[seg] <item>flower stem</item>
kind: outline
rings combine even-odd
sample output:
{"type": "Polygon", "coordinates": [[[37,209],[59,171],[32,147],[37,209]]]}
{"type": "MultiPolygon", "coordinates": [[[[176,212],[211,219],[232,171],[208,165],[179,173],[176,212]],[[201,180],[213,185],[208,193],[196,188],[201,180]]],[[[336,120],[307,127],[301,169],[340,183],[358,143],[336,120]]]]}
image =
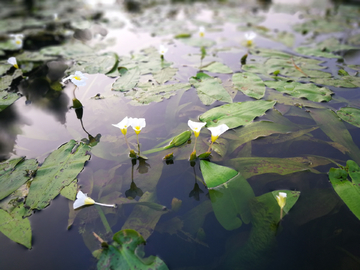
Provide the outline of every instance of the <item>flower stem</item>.
{"type": "Polygon", "coordinates": [[[124,134],[125,140],[128,147],[129,151],[131,151],[131,149],[128,142],[126,135],[127,134],[124,134]]]}
{"type": "MultiPolygon", "coordinates": [[[[100,207],[96,205],[97,206],[95,206],[98,212],[102,222],[105,228],[107,233],[113,233],[109,224],[104,213],[100,207]]],[[[94,203],[97,204],[99,203],[94,203]]]]}
{"type": "Polygon", "coordinates": [[[73,93],[74,99],[77,99],[75,93],[76,88],[77,90],[77,86],[75,86],[74,90],[73,88],[73,93]]]}
{"type": "Polygon", "coordinates": [[[281,208],[280,215],[280,220],[282,220],[283,216],[283,208],[281,208]]]}
{"type": "Polygon", "coordinates": [[[137,137],[138,151],[138,155],[140,155],[140,147],[138,135],[137,133],[137,137]]]}
{"type": "Polygon", "coordinates": [[[211,151],[212,144],[213,146],[213,141],[211,141],[211,145],[210,143],[208,150],[206,151],[209,152],[211,151]]]}
{"type": "Polygon", "coordinates": [[[193,151],[197,150],[196,149],[196,146],[197,138],[196,136],[195,139],[193,151]]]}
{"type": "Polygon", "coordinates": [[[116,208],[116,205],[114,204],[106,204],[95,202],[94,204],[102,206],[116,208]]]}

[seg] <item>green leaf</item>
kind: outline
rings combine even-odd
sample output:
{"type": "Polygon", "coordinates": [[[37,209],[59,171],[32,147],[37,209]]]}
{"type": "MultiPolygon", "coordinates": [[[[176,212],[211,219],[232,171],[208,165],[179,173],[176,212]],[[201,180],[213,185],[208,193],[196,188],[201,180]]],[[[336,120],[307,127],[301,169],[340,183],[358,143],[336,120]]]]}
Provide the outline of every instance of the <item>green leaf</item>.
{"type": "Polygon", "coordinates": [[[331,37],[327,39],[320,42],[321,43],[316,44],[316,48],[323,51],[331,52],[345,50],[353,49],[357,49],[357,47],[348,45],[341,43],[339,39],[334,37],[331,37]]]}
{"type": "Polygon", "coordinates": [[[349,107],[346,107],[342,108],[336,112],[339,117],[343,120],[357,127],[360,127],[360,110],[356,108],[349,107]]]}
{"type": "Polygon", "coordinates": [[[24,51],[24,52],[16,56],[17,61],[22,62],[43,62],[53,60],[57,58],[53,56],[45,56],[45,55],[38,52],[36,52],[24,51]]]}
{"type": "Polygon", "coordinates": [[[53,46],[43,47],[45,48],[40,49],[40,53],[44,55],[46,55],[53,56],[51,55],[59,56],[63,56],[66,58],[82,55],[92,55],[93,57],[94,51],[94,50],[88,46],[81,43],[76,43],[74,44],[69,44],[53,46]]]}
{"type": "Polygon", "coordinates": [[[233,71],[227,66],[219,62],[212,62],[206,65],[201,67],[202,70],[208,71],[214,73],[221,73],[225,74],[229,73],[233,73],[233,71]]]}
{"type": "Polygon", "coordinates": [[[187,142],[190,138],[191,136],[191,132],[187,130],[176,136],[172,139],[169,145],[164,147],[165,149],[169,149],[173,147],[177,147],[182,145],[187,142]]]}
{"type": "Polygon", "coordinates": [[[200,99],[204,105],[210,105],[216,101],[219,100],[219,101],[231,103],[232,102],[232,98],[222,85],[220,78],[214,78],[204,73],[199,72],[195,77],[191,77],[189,81],[197,90],[198,95],[200,99]]]}
{"type": "Polygon", "coordinates": [[[360,77],[344,76],[339,79],[329,78],[312,78],[311,81],[317,84],[325,85],[330,86],[340,87],[349,88],[353,88],[360,87],[360,77]]]}
{"type": "Polygon", "coordinates": [[[130,90],[136,86],[139,81],[140,77],[140,71],[138,67],[136,67],[131,69],[121,68],[119,69],[120,77],[114,82],[112,86],[112,90],[124,92],[126,92],[130,90]]]}
{"type": "Polygon", "coordinates": [[[14,209],[10,214],[0,208],[0,231],[6,236],[17,243],[21,244],[30,249],[31,247],[31,241],[32,235],[30,222],[29,222],[28,218],[24,218],[22,217],[25,211],[26,211],[23,206],[14,209]]]}
{"type": "Polygon", "coordinates": [[[314,84],[310,83],[304,84],[297,82],[275,81],[265,81],[266,86],[275,89],[280,92],[288,94],[295,97],[301,98],[305,98],[312,101],[318,102],[327,101],[331,101],[331,96],[333,92],[327,88],[323,87],[318,87],[314,84]]]}
{"type": "Polygon", "coordinates": [[[179,69],[168,67],[165,68],[158,72],[153,75],[156,81],[160,84],[162,84],[170,80],[174,77],[178,70],[179,69]]]}
{"type": "Polygon", "coordinates": [[[200,167],[204,180],[208,187],[210,197],[216,218],[225,229],[229,230],[233,230],[240,227],[244,221],[247,225],[250,221],[250,214],[248,206],[248,201],[255,196],[251,187],[245,178],[235,170],[203,160],[200,160],[200,167]]]}
{"type": "Polygon", "coordinates": [[[282,43],[288,47],[292,48],[294,44],[295,40],[295,35],[289,32],[283,31],[277,34],[276,37],[272,38],[274,40],[282,43]]]}
{"type": "Polygon", "coordinates": [[[78,187],[77,183],[77,179],[76,179],[73,181],[68,185],[63,188],[60,193],[61,195],[70,200],[75,201],[78,187]]]}
{"type": "Polygon", "coordinates": [[[269,101],[260,100],[256,101],[251,101],[241,102],[223,105],[209,110],[200,116],[200,121],[207,123],[207,127],[217,126],[221,124],[226,124],[230,128],[235,128],[240,126],[249,124],[253,120],[257,117],[264,115],[267,110],[271,109],[275,105],[276,101],[269,101]]]}
{"type": "Polygon", "coordinates": [[[157,257],[151,256],[145,259],[141,259],[136,255],[138,246],[146,243],[142,236],[134,230],[130,229],[125,229],[127,230],[122,230],[114,234],[113,239],[116,242],[112,245],[107,245],[103,248],[97,265],[97,269],[135,269],[146,270],[150,269],[165,270],[169,268],[166,265],[162,260],[157,257]]]}
{"type": "Polygon", "coordinates": [[[331,182],[333,187],[336,192],[348,207],[357,218],[360,219],[360,203],[359,205],[360,197],[360,169],[358,165],[352,160],[348,160],[347,164],[345,169],[335,168],[331,168],[329,172],[329,178],[331,182]],[[347,180],[349,175],[352,181],[347,180]]]}
{"type": "Polygon", "coordinates": [[[171,96],[175,95],[177,91],[183,89],[187,90],[191,88],[191,85],[187,83],[179,83],[175,84],[159,85],[152,86],[148,88],[142,90],[142,89],[135,91],[131,91],[126,93],[125,96],[132,99],[131,104],[136,105],[147,105],[151,103],[152,102],[160,102],[171,97],[171,96]]]}
{"type": "Polygon", "coordinates": [[[297,158],[277,158],[255,157],[242,157],[240,158],[235,158],[230,160],[229,164],[233,167],[239,170],[242,175],[247,179],[255,175],[270,173],[274,173],[282,175],[290,174],[296,172],[309,170],[317,174],[317,171],[313,169],[309,166],[308,161],[297,158]]]}
{"type": "Polygon", "coordinates": [[[264,96],[266,87],[265,86],[261,78],[254,74],[246,72],[242,73],[237,73],[233,75],[232,80],[236,89],[241,91],[246,95],[253,98],[260,99],[264,96]]]}
{"type": "Polygon", "coordinates": [[[333,141],[341,145],[346,148],[349,155],[355,162],[360,163],[360,151],[356,144],[354,143],[350,133],[346,128],[343,122],[339,118],[332,110],[325,109],[311,109],[310,114],[311,116],[319,126],[324,133],[333,141]]]}
{"type": "Polygon", "coordinates": [[[325,33],[338,32],[343,31],[345,27],[347,27],[345,23],[336,20],[322,19],[319,16],[317,19],[313,19],[309,21],[306,21],[306,22],[293,25],[293,29],[297,32],[307,33],[308,32],[313,31],[311,32],[325,33]]]}
{"type": "Polygon", "coordinates": [[[92,74],[105,74],[113,70],[116,65],[117,65],[118,57],[115,53],[106,53],[102,55],[95,55],[93,54],[84,56],[80,55],[81,56],[75,56],[74,59],[76,61],[75,65],[70,68],[67,72],[72,73],[76,71],[81,71],[85,73],[92,74]]]}
{"type": "Polygon", "coordinates": [[[0,200],[1,200],[17,189],[22,185],[28,181],[31,177],[28,172],[32,171],[36,171],[37,167],[37,161],[34,159],[26,160],[22,160],[17,163],[15,163],[18,159],[14,160],[10,160],[5,163],[0,163],[3,165],[7,164],[8,165],[7,169],[11,168],[11,170],[7,170],[4,174],[4,170],[0,171],[0,200]]]}
{"type": "Polygon", "coordinates": [[[4,64],[0,64],[0,75],[2,75],[8,71],[13,66],[7,63],[4,64]]]}
{"type": "Polygon", "coordinates": [[[47,157],[42,165],[38,170],[36,175],[31,184],[28,196],[25,204],[32,209],[36,209],[41,210],[49,204],[51,200],[55,198],[65,186],[69,185],[77,176],[82,171],[84,164],[90,157],[87,152],[91,149],[86,145],[72,140],[63,145],[58,149],[54,151],[47,157]]]}
{"type": "Polygon", "coordinates": [[[337,55],[335,55],[331,53],[324,51],[321,50],[317,48],[305,47],[298,47],[294,50],[297,52],[304,55],[315,56],[319,57],[332,58],[342,58],[341,56],[337,55]]]}
{"type": "MultiPolygon", "coordinates": [[[[14,93],[9,93],[5,91],[1,91],[0,89],[0,112],[4,110],[6,108],[12,104],[18,99],[21,97],[18,94],[14,93]]],[[[1,84],[0,86],[1,88],[1,84]]]]}

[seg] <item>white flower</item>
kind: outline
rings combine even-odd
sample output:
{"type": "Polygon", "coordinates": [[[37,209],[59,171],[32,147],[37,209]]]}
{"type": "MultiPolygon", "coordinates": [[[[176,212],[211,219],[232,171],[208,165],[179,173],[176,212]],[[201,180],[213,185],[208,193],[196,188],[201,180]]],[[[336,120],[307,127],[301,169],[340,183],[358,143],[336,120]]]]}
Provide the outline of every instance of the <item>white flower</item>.
{"type": "Polygon", "coordinates": [[[205,28],[202,26],[199,27],[199,32],[198,32],[200,37],[204,37],[205,35],[205,28]]]}
{"type": "Polygon", "coordinates": [[[58,13],[54,13],[53,16],[53,20],[56,21],[58,20],[58,13]]]}
{"type": "Polygon", "coordinates": [[[116,208],[116,205],[114,204],[104,204],[95,202],[92,198],[88,197],[86,193],[85,195],[82,191],[79,190],[77,194],[76,200],[74,201],[73,208],[74,210],[83,206],[88,205],[93,205],[95,204],[108,207],[112,207],[116,208]]]}
{"type": "Polygon", "coordinates": [[[251,31],[252,32],[246,32],[244,35],[246,40],[252,40],[257,36],[256,33],[251,31]]]}
{"type": "Polygon", "coordinates": [[[168,50],[168,48],[163,45],[160,45],[159,50],[159,54],[163,56],[165,55],[168,50]]]}
{"type": "Polygon", "coordinates": [[[73,207],[73,209],[76,209],[81,207],[85,205],[91,205],[95,204],[95,201],[89,197],[81,191],[79,190],[77,194],[76,199],[74,202],[73,207]]]}
{"type": "Polygon", "coordinates": [[[68,80],[70,79],[72,83],[76,85],[77,86],[82,86],[86,85],[86,80],[88,79],[82,72],[78,71],[76,71],[74,75],[71,75],[63,79],[63,83],[68,80]]]}
{"type": "Polygon", "coordinates": [[[188,120],[188,125],[194,132],[195,137],[198,137],[200,133],[201,128],[205,126],[206,124],[207,123],[199,122],[195,122],[191,120],[188,120]]]}
{"type": "Polygon", "coordinates": [[[145,118],[130,118],[130,122],[132,127],[137,135],[138,134],[139,134],[142,128],[144,128],[146,125],[145,118]]]}
{"type": "Polygon", "coordinates": [[[23,40],[24,36],[23,34],[9,34],[9,36],[12,40],[11,41],[16,48],[18,49],[22,48],[23,44],[23,40]]]}
{"type": "Polygon", "coordinates": [[[111,124],[114,126],[120,128],[121,131],[125,136],[127,132],[127,128],[131,125],[131,118],[129,118],[126,116],[122,121],[117,124],[111,124]]]}
{"type": "Polygon", "coordinates": [[[244,35],[247,42],[247,45],[250,46],[252,45],[253,41],[257,35],[255,32],[251,31],[252,32],[246,32],[244,35]]]}
{"type": "Polygon", "coordinates": [[[215,142],[218,137],[229,129],[229,128],[226,124],[222,124],[216,127],[211,127],[207,128],[211,131],[211,141],[214,142],[215,142]]]}
{"type": "Polygon", "coordinates": [[[280,194],[276,196],[276,201],[277,199],[278,205],[279,205],[281,209],[283,209],[286,203],[286,201],[287,193],[281,192],[278,193],[280,194]]]}
{"type": "Polygon", "coordinates": [[[17,62],[16,58],[14,57],[10,57],[7,61],[8,63],[12,65],[16,68],[18,69],[19,68],[17,62]]]}

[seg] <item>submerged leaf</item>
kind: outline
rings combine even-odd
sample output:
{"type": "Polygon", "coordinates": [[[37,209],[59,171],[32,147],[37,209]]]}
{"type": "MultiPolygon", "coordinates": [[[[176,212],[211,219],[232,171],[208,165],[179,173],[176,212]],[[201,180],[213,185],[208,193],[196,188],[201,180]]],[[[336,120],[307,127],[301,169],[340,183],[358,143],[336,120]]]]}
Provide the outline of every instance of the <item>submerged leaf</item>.
{"type": "Polygon", "coordinates": [[[255,196],[251,187],[245,178],[235,170],[222,166],[204,160],[200,160],[200,165],[204,180],[208,187],[210,197],[216,218],[225,229],[229,230],[233,230],[240,227],[244,221],[247,225],[250,221],[250,215],[248,206],[249,200],[255,196]]]}

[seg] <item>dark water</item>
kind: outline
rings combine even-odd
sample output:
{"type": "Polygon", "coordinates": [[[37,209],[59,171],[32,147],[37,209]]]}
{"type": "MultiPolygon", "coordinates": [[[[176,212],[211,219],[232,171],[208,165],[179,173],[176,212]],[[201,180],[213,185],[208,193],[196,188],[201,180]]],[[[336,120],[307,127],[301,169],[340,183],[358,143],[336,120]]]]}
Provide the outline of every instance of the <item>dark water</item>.
{"type": "MultiPolygon", "coordinates": [[[[326,174],[334,164],[327,164],[316,167],[320,174],[304,171],[287,175],[271,174],[258,175],[247,179],[257,196],[276,190],[283,189],[301,191],[301,195],[297,203],[283,220],[271,244],[264,243],[264,249],[254,251],[240,268],[237,264],[224,268],[224,261],[236,260],[239,251],[251,237],[252,224],[244,224],[236,230],[228,231],[221,226],[212,211],[205,214],[202,226],[194,230],[191,220],[196,221],[201,214],[188,215],[196,207],[206,210],[211,205],[207,189],[201,181],[202,175],[198,163],[192,168],[185,155],[192,151],[193,143],[183,147],[179,155],[170,166],[160,158],[172,151],[149,155],[146,166],[138,169],[139,163],[134,166],[134,183],[143,191],[156,191],[158,203],[171,209],[171,199],[176,198],[183,202],[179,211],[162,215],[159,224],[165,224],[177,216],[186,221],[182,231],[171,234],[155,229],[144,248],[146,256],[157,254],[171,269],[360,269],[359,221],[335,193],[326,174]],[[160,175],[155,186],[146,181],[154,175],[160,175]],[[197,184],[198,197],[191,195],[197,184]],[[191,239],[185,231],[194,231],[191,239]],[[198,235],[201,243],[194,241],[198,235]]],[[[131,160],[115,154],[124,150],[123,141],[116,145],[116,141],[121,139],[119,130],[110,125],[121,121],[125,116],[145,117],[147,126],[140,134],[140,139],[142,151],[154,148],[159,143],[185,130],[188,119],[197,119],[200,114],[223,103],[218,101],[210,106],[204,106],[199,100],[194,88],[184,92],[178,102],[179,94],[160,103],[153,103],[147,106],[128,106],[128,100],[119,94],[115,100],[110,97],[115,93],[110,90],[115,79],[99,74],[90,76],[87,85],[76,90],[76,97],[84,104],[83,128],[72,107],[73,86],[69,84],[56,98],[50,99],[43,96],[22,97],[0,114],[1,130],[5,130],[6,143],[1,149],[1,154],[8,157],[23,156],[37,159],[41,164],[50,153],[69,140],[87,138],[87,132],[93,136],[101,134],[100,143],[93,148],[94,153],[78,177],[80,187],[88,187],[90,181],[116,186],[116,190],[125,195],[131,184],[131,160]],[[191,104],[186,111],[182,111],[173,118],[169,117],[169,111],[187,103],[191,104]],[[100,144],[113,143],[115,149],[107,148],[113,155],[99,154],[100,144]],[[97,93],[110,98],[101,100],[92,99],[97,93]],[[107,174],[114,169],[114,177],[107,174]],[[165,127],[158,123],[166,123],[165,127]]],[[[96,269],[96,261],[81,235],[82,221],[76,220],[71,228],[67,230],[70,201],[59,195],[51,202],[50,206],[33,214],[30,218],[33,234],[32,249],[28,250],[0,234],[0,269],[96,269]]],[[[350,158],[328,145],[315,142],[298,140],[280,144],[266,143],[267,138],[261,138],[252,142],[251,156],[288,158],[306,155],[315,155],[345,161],[350,158]]],[[[115,44],[104,49],[123,55],[151,46],[157,46],[172,35],[153,37],[146,31],[132,32],[134,26],[130,20],[124,29],[110,31],[108,36],[117,38],[115,44]]],[[[222,61],[236,72],[240,70],[239,58],[246,52],[246,48],[239,46],[240,42],[236,37],[241,35],[235,24],[227,22],[221,28],[221,32],[207,32],[208,39],[221,40],[226,37],[235,37],[221,42],[222,47],[239,47],[244,50],[236,54],[225,52],[217,53],[222,61]]],[[[194,76],[198,70],[184,55],[198,53],[200,49],[187,46],[177,40],[169,42],[170,53],[165,57],[179,69],[177,77],[180,82],[187,82],[189,77],[194,76]]],[[[285,20],[301,21],[298,15],[280,14],[265,9],[258,12],[268,16],[262,25],[280,30],[292,30],[285,20]]],[[[135,206],[127,205],[120,208],[116,214],[106,214],[113,232],[119,232],[135,206]]],[[[339,97],[359,103],[358,89],[339,89],[330,87],[339,97]]],[[[256,46],[288,51],[285,45],[258,36],[256,46]]],[[[212,4],[201,3],[197,19],[211,22],[212,4]]],[[[314,120],[298,116],[287,116],[291,122],[304,125],[315,125],[314,120]]],[[[360,134],[358,128],[345,123],[356,145],[360,147],[360,134]]],[[[359,52],[347,53],[344,57],[347,64],[360,64],[359,52]]],[[[310,133],[315,139],[329,141],[327,135],[318,128],[310,133]]],[[[238,157],[236,152],[222,159],[215,158],[216,164],[227,165],[230,159],[238,157]]],[[[234,98],[234,102],[253,100],[239,91],[234,98]]],[[[94,229],[104,230],[99,218],[91,222],[94,229]]],[[[330,73],[339,63],[330,59],[326,64],[330,73]]],[[[328,103],[335,110],[346,105],[334,100],[328,103]]],[[[105,7],[109,16],[119,15],[117,10],[105,7]]],[[[224,82],[230,79],[232,75],[216,74],[224,82]]],[[[205,132],[200,135],[205,142],[209,140],[210,134],[205,132]]],[[[96,199],[101,191],[98,186],[91,196],[96,199]]],[[[82,210],[90,215],[95,208],[88,207],[82,210]]],[[[120,18],[131,18],[131,14],[123,12],[120,18]]],[[[135,136],[129,134],[129,141],[136,142],[135,136]]],[[[295,47],[305,40],[297,39],[295,47]]],[[[26,93],[27,87],[20,88],[21,93],[26,93]]],[[[266,115],[255,121],[267,119],[266,115]]],[[[281,104],[274,107],[281,111],[281,104]]]]}

